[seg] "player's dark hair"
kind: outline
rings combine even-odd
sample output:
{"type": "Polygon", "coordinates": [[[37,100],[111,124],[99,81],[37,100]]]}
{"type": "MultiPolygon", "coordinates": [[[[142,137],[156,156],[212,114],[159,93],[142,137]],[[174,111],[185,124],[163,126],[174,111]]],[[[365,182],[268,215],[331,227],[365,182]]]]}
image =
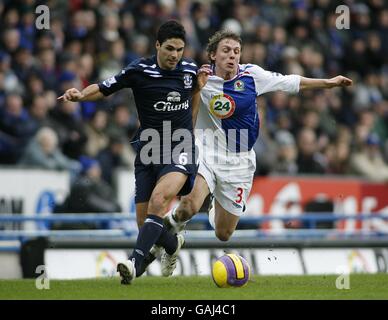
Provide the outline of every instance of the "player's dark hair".
{"type": "Polygon", "coordinates": [[[211,58],[211,54],[214,54],[217,50],[219,44],[222,40],[227,39],[232,39],[240,43],[240,46],[242,46],[242,40],[240,36],[234,32],[227,30],[222,30],[217,32],[212,36],[210,37],[206,49],[209,60],[211,63],[215,63],[214,62],[211,58]]]}
{"type": "Polygon", "coordinates": [[[161,46],[164,41],[165,41],[169,39],[176,38],[181,39],[185,44],[186,42],[186,33],[184,27],[178,22],[174,20],[170,20],[161,25],[157,33],[157,40],[161,46]]]}

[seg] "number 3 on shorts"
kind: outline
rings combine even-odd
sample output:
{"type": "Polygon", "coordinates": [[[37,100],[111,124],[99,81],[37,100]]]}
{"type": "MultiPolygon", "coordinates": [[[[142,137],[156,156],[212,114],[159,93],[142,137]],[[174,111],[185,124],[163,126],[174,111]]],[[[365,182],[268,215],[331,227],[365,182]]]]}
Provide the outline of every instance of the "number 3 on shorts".
{"type": "Polygon", "coordinates": [[[242,202],[243,196],[243,188],[239,187],[238,189],[237,187],[237,199],[234,201],[238,204],[242,202]]]}

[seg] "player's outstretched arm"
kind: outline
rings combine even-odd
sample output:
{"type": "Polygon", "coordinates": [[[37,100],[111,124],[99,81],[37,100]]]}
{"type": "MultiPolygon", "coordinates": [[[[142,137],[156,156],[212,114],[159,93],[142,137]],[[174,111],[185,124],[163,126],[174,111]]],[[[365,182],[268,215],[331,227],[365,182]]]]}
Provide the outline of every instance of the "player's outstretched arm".
{"type": "Polygon", "coordinates": [[[97,84],[92,84],[87,87],[81,91],[75,88],[68,89],[63,95],[57,98],[59,100],[76,102],[83,101],[93,101],[98,100],[104,97],[97,84]]]}
{"type": "Polygon", "coordinates": [[[352,80],[341,75],[328,79],[317,79],[311,78],[301,77],[300,86],[300,90],[309,89],[327,88],[340,87],[351,86],[353,82],[352,80]]]}

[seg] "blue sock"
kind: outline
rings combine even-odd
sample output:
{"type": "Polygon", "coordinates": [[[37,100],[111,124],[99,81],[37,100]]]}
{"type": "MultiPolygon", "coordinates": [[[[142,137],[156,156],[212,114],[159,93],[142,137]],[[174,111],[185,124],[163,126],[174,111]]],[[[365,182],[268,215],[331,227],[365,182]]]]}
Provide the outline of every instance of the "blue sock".
{"type": "Polygon", "coordinates": [[[135,266],[136,270],[140,270],[140,267],[142,264],[146,255],[148,254],[151,248],[159,238],[162,232],[164,226],[163,223],[163,218],[159,217],[155,215],[149,214],[146,219],[144,225],[140,228],[135,247],[129,259],[135,258],[135,266]]]}
{"type": "Polygon", "coordinates": [[[169,255],[173,254],[176,251],[178,243],[176,235],[173,234],[169,232],[165,226],[164,226],[160,235],[159,239],[157,240],[155,244],[159,246],[162,246],[169,255]]]}

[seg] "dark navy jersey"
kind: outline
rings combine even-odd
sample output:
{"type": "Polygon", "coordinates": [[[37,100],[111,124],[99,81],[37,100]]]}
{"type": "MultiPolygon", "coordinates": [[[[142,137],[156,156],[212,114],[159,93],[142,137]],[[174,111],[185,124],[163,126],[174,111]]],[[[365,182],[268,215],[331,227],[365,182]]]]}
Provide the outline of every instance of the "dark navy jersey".
{"type": "Polygon", "coordinates": [[[118,74],[98,84],[101,92],[106,96],[111,94],[123,88],[132,88],[140,123],[140,128],[133,142],[137,153],[135,163],[136,195],[135,199],[136,203],[149,201],[153,190],[160,177],[170,172],[181,172],[187,175],[188,179],[179,194],[186,194],[191,191],[197,168],[195,163],[196,157],[193,132],[191,100],[192,92],[196,85],[197,79],[197,67],[194,62],[184,59],[179,62],[174,70],[164,70],[158,67],[156,56],[146,59],[139,59],[130,64],[118,74]],[[152,132],[151,140],[144,140],[144,136],[148,136],[152,132]],[[153,139],[156,133],[156,141],[153,139]]]}
{"type": "Polygon", "coordinates": [[[144,58],[136,60],[130,64],[118,74],[98,84],[101,92],[106,96],[111,94],[123,88],[132,88],[139,117],[141,130],[152,128],[162,133],[163,127],[163,121],[171,121],[171,129],[173,130],[184,128],[192,131],[192,122],[191,95],[197,80],[197,65],[193,62],[183,58],[177,65],[176,70],[163,70],[158,66],[156,56],[149,58],[144,58]]]}

